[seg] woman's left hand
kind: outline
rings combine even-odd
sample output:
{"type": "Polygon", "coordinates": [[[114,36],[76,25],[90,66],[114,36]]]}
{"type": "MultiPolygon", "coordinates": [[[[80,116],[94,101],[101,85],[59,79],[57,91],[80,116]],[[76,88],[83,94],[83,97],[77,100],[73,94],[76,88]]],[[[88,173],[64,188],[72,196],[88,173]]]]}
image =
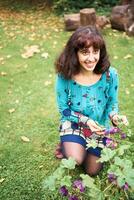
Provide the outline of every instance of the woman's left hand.
{"type": "Polygon", "coordinates": [[[112,118],[112,122],[116,125],[118,125],[119,121],[123,122],[121,123],[127,126],[129,125],[129,123],[126,116],[125,115],[121,115],[115,114],[112,118]]]}

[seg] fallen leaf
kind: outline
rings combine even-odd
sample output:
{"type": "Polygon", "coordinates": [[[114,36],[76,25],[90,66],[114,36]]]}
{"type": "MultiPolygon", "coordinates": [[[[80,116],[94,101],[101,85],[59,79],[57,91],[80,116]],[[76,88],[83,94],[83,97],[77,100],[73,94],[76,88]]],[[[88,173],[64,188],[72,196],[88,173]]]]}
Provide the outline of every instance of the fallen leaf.
{"type": "Polygon", "coordinates": [[[125,91],[128,96],[130,94],[130,92],[126,87],[126,91],[125,91]]]}
{"type": "Polygon", "coordinates": [[[1,72],[0,75],[2,76],[6,76],[8,74],[5,72],[1,72]]]}
{"type": "Polygon", "coordinates": [[[8,55],[5,57],[10,58],[11,58],[11,55],[8,55]]]}
{"type": "Polygon", "coordinates": [[[24,48],[26,51],[22,54],[20,55],[24,58],[28,58],[32,57],[35,53],[39,53],[40,51],[39,46],[37,45],[34,45],[30,46],[25,46],[24,48]]]}
{"type": "Polygon", "coordinates": [[[5,59],[2,57],[0,57],[0,61],[3,61],[5,59]]]}
{"type": "Polygon", "coordinates": [[[124,55],[124,59],[127,59],[132,58],[132,55],[128,54],[125,56],[124,55]]]}
{"type": "Polygon", "coordinates": [[[45,84],[45,86],[51,85],[53,83],[50,81],[46,81],[45,84]]]}
{"type": "Polygon", "coordinates": [[[41,58],[42,57],[46,59],[48,58],[49,54],[46,52],[45,52],[41,54],[41,58]]]}
{"type": "Polygon", "coordinates": [[[114,59],[118,59],[118,56],[114,56],[114,59]]]}
{"type": "Polygon", "coordinates": [[[21,140],[25,142],[29,142],[31,140],[29,138],[25,136],[21,136],[21,140]]]}
{"type": "Polygon", "coordinates": [[[9,109],[8,112],[11,113],[15,112],[15,109],[13,108],[11,109],[9,109]]]}
{"type": "Polygon", "coordinates": [[[43,168],[43,165],[41,165],[40,164],[39,169],[43,168]]]}
{"type": "Polygon", "coordinates": [[[19,102],[18,98],[15,102],[17,105],[19,102]]]}
{"type": "Polygon", "coordinates": [[[5,179],[6,178],[2,178],[1,180],[0,178],[0,183],[2,183],[5,179]]]}

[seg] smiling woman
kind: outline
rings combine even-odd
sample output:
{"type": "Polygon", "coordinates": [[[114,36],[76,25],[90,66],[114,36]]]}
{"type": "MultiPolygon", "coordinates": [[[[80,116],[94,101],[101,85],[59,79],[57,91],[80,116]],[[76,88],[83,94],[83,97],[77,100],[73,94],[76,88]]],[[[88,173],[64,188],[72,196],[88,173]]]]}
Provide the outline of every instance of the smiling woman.
{"type": "Polygon", "coordinates": [[[97,175],[103,165],[97,161],[101,154],[101,147],[106,145],[106,138],[104,134],[104,130],[109,127],[109,122],[111,121],[117,125],[118,123],[118,118],[122,119],[124,123],[127,122],[126,116],[118,116],[118,78],[116,70],[110,66],[110,63],[107,54],[105,43],[103,38],[99,32],[95,27],[88,26],[79,28],[72,34],[56,63],[56,72],[58,72],[56,89],[58,106],[61,117],[60,134],[62,155],[68,158],[71,156],[76,159],[77,165],[84,164],[86,172],[91,175],[97,175]],[[86,148],[89,139],[97,141],[97,147],[95,148],[90,147],[86,148]]]}

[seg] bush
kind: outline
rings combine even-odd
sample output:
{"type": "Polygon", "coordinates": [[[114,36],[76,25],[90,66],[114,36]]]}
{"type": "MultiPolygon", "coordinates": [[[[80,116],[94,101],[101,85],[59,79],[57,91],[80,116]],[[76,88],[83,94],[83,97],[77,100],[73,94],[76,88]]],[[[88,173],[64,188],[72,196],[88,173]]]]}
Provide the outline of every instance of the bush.
{"type": "Polygon", "coordinates": [[[56,12],[60,14],[64,12],[76,12],[80,10],[80,9],[87,8],[87,7],[90,8],[90,7],[99,8],[99,6],[103,7],[103,9],[106,5],[107,6],[111,7],[117,4],[118,2],[119,4],[119,0],[96,0],[98,1],[94,0],[84,0],[86,1],[80,0],[76,0],[78,1],[72,0],[53,0],[53,7],[55,11],[56,9],[56,12]]]}

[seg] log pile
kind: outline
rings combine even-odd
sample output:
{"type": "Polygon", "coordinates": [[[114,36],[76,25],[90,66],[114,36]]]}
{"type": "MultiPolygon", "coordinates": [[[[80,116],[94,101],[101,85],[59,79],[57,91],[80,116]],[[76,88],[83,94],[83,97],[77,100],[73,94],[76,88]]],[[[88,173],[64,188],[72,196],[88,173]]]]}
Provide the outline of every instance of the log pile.
{"type": "Polygon", "coordinates": [[[76,14],[72,14],[64,15],[65,27],[65,28],[67,31],[71,31],[76,30],[79,26],[83,26],[90,25],[97,26],[98,28],[102,28],[106,25],[109,24],[109,19],[107,17],[103,16],[96,16],[96,12],[94,8],[84,8],[86,9],[81,9],[80,12],[76,14]]]}
{"type": "Polygon", "coordinates": [[[126,31],[127,34],[133,36],[134,36],[134,0],[128,0],[126,1],[122,1],[122,4],[124,5],[121,5],[113,7],[110,20],[111,22],[111,27],[114,29],[120,30],[122,31],[126,31]],[[130,3],[131,4],[126,4],[126,3],[130,3]]]}

